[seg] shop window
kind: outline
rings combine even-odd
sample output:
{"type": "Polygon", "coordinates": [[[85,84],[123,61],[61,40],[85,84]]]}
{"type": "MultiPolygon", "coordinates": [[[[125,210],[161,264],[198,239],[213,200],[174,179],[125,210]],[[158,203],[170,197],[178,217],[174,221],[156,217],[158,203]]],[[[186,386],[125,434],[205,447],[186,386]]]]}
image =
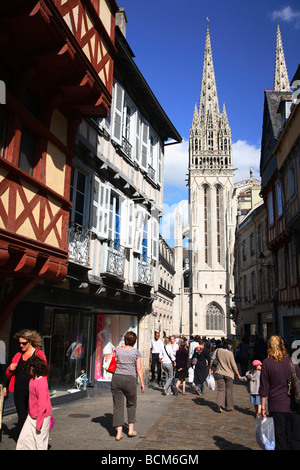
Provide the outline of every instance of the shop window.
{"type": "Polygon", "coordinates": [[[93,316],[88,313],[77,311],[74,312],[58,310],[46,306],[44,315],[45,351],[50,367],[49,386],[52,397],[57,397],[63,394],[72,392],[77,390],[79,386],[76,380],[84,371],[87,375],[88,383],[92,380],[92,346],[93,316]]]}
{"type": "MultiPolygon", "coordinates": [[[[95,381],[111,381],[112,374],[106,371],[103,366],[106,356],[112,352],[116,347],[124,345],[124,339],[123,341],[124,334],[128,331],[134,331],[137,335],[138,317],[127,315],[108,315],[97,315],[96,322],[96,349],[95,353],[94,376],[95,381]]],[[[136,343],[134,347],[139,347],[136,343]]]]}

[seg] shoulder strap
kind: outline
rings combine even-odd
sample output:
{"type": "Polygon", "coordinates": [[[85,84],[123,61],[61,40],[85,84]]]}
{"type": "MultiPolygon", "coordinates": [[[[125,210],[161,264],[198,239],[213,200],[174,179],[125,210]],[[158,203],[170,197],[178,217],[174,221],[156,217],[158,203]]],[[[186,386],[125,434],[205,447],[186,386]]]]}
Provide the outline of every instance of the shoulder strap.
{"type": "Polygon", "coordinates": [[[168,352],[167,351],[165,344],[164,347],[166,353],[171,361],[172,362],[173,362],[168,352]]]}

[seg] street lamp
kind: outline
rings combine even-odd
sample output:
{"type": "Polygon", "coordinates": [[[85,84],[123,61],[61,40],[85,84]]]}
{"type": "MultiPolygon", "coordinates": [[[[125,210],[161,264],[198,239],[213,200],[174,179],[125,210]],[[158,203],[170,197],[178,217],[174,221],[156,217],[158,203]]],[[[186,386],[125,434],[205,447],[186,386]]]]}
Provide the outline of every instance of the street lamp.
{"type": "Polygon", "coordinates": [[[274,265],[269,263],[269,262],[265,264],[265,260],[266,258],[263,252],[260,252],[258,256],[258,259],[260,266],[272,267],[275,268],[275,266],[274,265]]]}

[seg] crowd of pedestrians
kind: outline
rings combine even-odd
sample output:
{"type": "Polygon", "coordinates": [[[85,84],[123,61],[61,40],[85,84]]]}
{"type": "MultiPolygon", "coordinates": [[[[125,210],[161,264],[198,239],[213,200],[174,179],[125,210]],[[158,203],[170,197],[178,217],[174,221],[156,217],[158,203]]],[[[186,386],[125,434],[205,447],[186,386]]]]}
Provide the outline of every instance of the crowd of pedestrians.
{"type": "MultiPolygon", "coordinates": [[[[230,339],[209,339],[196,335],[188,340],[183,334],[179,336],[161,337],[159,332],[155,332],[150,344],[150,382],[156,382],[163,395],[187,395],[186,382],[190,384],[189,390],[196,395],[204,394],[212,378],[215,384],[217,412],[221,413],[234,411],[233,383],[235,378],[247,384],[250,402],[254,407],[256,417],[272,416],[274,421],[276,450],[300,449],[300,411],[297,407],[292,395],[288,394],[288,382],[292,372],[291,365],[291,357],[282,338],[274,335],[267,341],[243,338],[237,348],[230,339]]],[[[4,372],[0,375],[1,383],[0,393],[5,397],[8,390],[13,391],[18,416],[19,436],[16,449],[40,450],[48,449],[49,429],[52,413],[47,379],[48,371],[47,360],[41,349],[41,338],[36,331],[23,330],[14,336],[20,349],[4,372]]],[[[134,332],[130,331],[124,335],[124,345],[119,347],[105,359],[109,362],[116,357],[116,367],[112,377],[111,388],[113,407],[113,426],[116,430],[116,441],[122,440],[124,422],[128,423],[128,437],[134,437],[138,434],[134,427],[137,404],[137,391],[139,386],[142,393],[146,392],[140,351],[135,347],[137,336],[134,332]]],[[[298,362],[294,367],[296,375],[300,380],[300,370],[298,362]]]]}
{"type": "Polygon", "coordinates": [[[167,367],[164,350],[167,344],[171,344],[167,338],[162,341],[157,331],[155,337],[150,346],[150,356],[152,360],[154,349],[157,356],[155,361],[151,362],[151,381],[155,381],[155,369],[160,370],[157,375],[158,385],[163,386],[165,395],[178,394],[179,387],[182,383],[182,395],[186,394],[186,381],[190,382],[193,393],[200,394],[205,393],[205,384],[209,375],[213,374],[217,390],[217,409],[219,413],[234,411],[233,388],[234,378],[246,383],[250,401],[254,408],[256,417],[272,417],[274,421],[275,441],[275,450],[300,450],[300,409],[296,406],[295,401],[288,391],[288,383],[294,367],[296,375],[300,380],[300,368],[298,363],[291,367],[291,358],[283,340],[280,336],[274,335],[268,340],[252,338],[248,341],[246,337],[242,338],[237,350],[233,351],[233,341],[223,338],[219,340],[202,338],[198,335],[188,340],[182,334],[179,338],[172,335],[173,353],[169,358],[167,367]],[[170,363],[173,363],[173,392],[170,391],[170,363]],[[166,371],[167,383],[167,390],[164,384],[164,371],[166,371]]]}

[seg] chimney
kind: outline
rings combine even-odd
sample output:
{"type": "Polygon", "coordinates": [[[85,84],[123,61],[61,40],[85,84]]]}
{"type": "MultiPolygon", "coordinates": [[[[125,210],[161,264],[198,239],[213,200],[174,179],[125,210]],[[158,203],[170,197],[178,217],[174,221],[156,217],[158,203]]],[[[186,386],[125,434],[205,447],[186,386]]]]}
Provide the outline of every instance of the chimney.
{"type": "Polygon", "coordinates": [[[124,8],[119,8],[119,10],[116,14],[116,27],[117,25],[120,29],[125,38],[126,38],[126,33],[127,17],[124,8]]]}

